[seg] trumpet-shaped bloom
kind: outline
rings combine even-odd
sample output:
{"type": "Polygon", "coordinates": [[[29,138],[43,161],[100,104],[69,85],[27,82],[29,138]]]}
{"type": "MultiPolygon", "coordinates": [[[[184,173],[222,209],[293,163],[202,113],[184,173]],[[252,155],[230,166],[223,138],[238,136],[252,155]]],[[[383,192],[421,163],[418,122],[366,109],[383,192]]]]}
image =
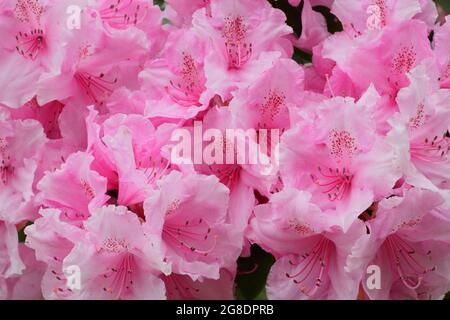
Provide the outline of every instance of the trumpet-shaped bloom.
{"type": "Polygon", "coordinates": [[[213,176],[191,175],[184,177],[181,173],[174,171],[160,181],[160,189],[154,192],[146,201],[144,205],[147,233],[158,238],[156,245],[164,254],[167,260],[172,266],[173,273],[188,275],[194,280],[206,278],[218,279],[220,269],[230,267],[241,251],[242,233],[237,232],[232,224],[227,223],[227,209],[229,192],[225,186],[219,183],[218,179],[213,176]]]}

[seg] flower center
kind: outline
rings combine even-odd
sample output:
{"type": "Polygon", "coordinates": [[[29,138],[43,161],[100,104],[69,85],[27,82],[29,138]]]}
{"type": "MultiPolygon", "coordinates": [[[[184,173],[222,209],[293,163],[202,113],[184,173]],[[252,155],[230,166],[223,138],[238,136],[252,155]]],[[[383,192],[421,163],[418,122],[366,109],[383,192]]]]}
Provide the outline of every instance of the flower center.
{"type": "Polygon", "coordinates": [[[345,130],[339,131],[335,129],[332,129],[329,135],[329,148],[331,156],[338,162],[340,162],[343,160],[352,158],[354,154],[357,150],[356,140],[349,132],[345,130]]]}
{"type": "Polygon", "coordinates": [[[295,259],[289,260],[289,264],[298,268],[298,271],[291,274],[286,272],[286,277],[293,280],[292,281],[301,288],[299,288],[302,293],[309,297],[313,296],[324,284],[329,268],[331,258],[333,254],[333,245],[331,241],[324,237],[320,239],[309,252],[305,252],[299,257],[295,259]]]}
{"type": "Polygon", "coordinates": [[[223,36],[225,40],[225,44],[227,52],[228,63],[229,69],[238,69],[244,65],[250,58],[252,53],[252,43],[247,42],[247,36],[248,28],[245,24],[242,16],[238,15],[235,16],[231,15],[226,17],[222,36],[223,36]]]}
{"type": "Polygon", "coordinates": [[[8,183],[8,182],[14,174],[15,170],[15,168],[12,164],[11,158],[9,154],[8,153],[8,145],[5,139],[0,137],[0,181],[5,187],[8,183]]]}
{"type": "Polygon", "coordinates": [[[407,288],[415,290],[421,285],[423,278],[427,273],[435,271],[436,267],[431,265],[431,251],[429,251],[425,254],[417,253],[415,249],[407,242],[397,235],[393,234],[388,237],[383,244],[383,247],[388,256],[392,270],[397,273],[403,283],[407,288]]]}
{"type": "Polygon", "coordinates": [[[129,250],[129,246],[127,242],[123,239],[118,239],[114,237],[107,237],[109,238],[105,239],[100,250],[103,250],[109,253],[121,253],[126,252],[129,250]]]}
{"type": "Polygon", "coordinates": [[[264,97],[264,101],[260,106],[260,110],[263,117],[268,117],[273,121],[275,117],[279,114],[285,102],[286,97],[285,96],[282,92],[280,93],[275,90],[270,89],[268,94],[264,97]]]}
{"type": "Polygon", "coordinates": [[[392,66],[391,66],[394,73],[399,74],[404,74],[410,71],[414,66],[416,62],[417,56],[417,54],[414,47],[411,45],[412,46],[407,46],[403,47],[397,52],[392,61],[392,66]]]}
{"type": "Polygon", "coordinates": [[[37,56],[41,49],[45,46],[43,30],[41,29],[33,29],[30,33],[24,32],[19,32],[16,36],[16,51],[23,56],[32,60],[35,60],[37,56]]]}
{"type": "Polygon", "coordinates": [[[75,79],[79,85],[92,100],[95,104],[103,104],[106,99],[112,94],[114,85],[117,83],[117,77],[112,80],[106,80],[105,76],[102,72],[97,76],[91,75],[90,73],[82,71],[77,71],[74,75],[75,79]]]}
{"type": "Polygon", "coordinates": [[[424,103],[420,103],[417,108],[416,115],[410,119],[410,125],[412,129],[416,129],[423,125],[425,121],[425,114],[424,107],[424,103]]]}
{"type": "Polygon", "coordinates": [[[325,190],[321,192],[328,195],[329,200],[334,201],[338,200],[342,200],[349,192],[351,188],[351,183],[353,176],[345,167],[341,170],[337,168],[333,170],[332,168],[322,169],[319,165],[318,169],[319,175],[317,176],[311,173],[311,178],[314,183],[325,190]]]}
{"type": "Polygon", "coordinates": [[[45,10],[44,7],[39,4],[38,0],[17,0],[14,12],[16,17],[20,22],[24,23],[35,24],[39,24],[41,17],[45,10]]]}
{"type": "Polygon", "coordinates": [[[443,163],[448,161],[448,156],[450,149],[450,138],[445,132],[441,137],[435,136],[431,139],[426,137],[423,142],[420,141],[416,142],[412,142],[410,147],[411,157],[415,159],[425,161],[431,163],[443,163]]]}
{"type": "Polygon", "coordinates": [[[104,280],[108,282],[103,288],[103,291],[113,295],[114,299],[118,299],[122,297],[124,293],[130,292],[133,285],[134,284],[133,277],[134,270],[136,266],[133,254],[126,253],[117,265],[118,266],[107,268],[105,273],[103,275],[104,280]]]}
{"type": "Polygon", "coordinates": [[[206,256],[216,247],[216,235],[212,234],[212,229],[208,222],[201,218],[197,219],[186,220],[184,223],[179,223],[178,219],[173,219],[166,220],[163,229],[163,237],[166,242],[171,243],[176,248],[182,251],[195,253],[206,256]]]}
{"type": "Polygon", "coordinates": [[[180,297],[184,299],[189,299],[193,300],[196,299],[196,294],[200,293],[200,289],[195,285],[197,284],[187,277],[173,273],[171,275],[165,278],[168,285],[166,288],[169,299],[179,299],[180,297]]]}
{"type": "Polygon", "coordinates": [[[109,24],[112,28],[119,29],[125,29],[132,25],[136,25],[140,22],[142,22],[147,14],[148,8],[146,5],[143,9],[140,4],[135,4],[133,0],[105,0],[102,4],[99,10],[100,16],[103,21],[109,24]]]}
{"type": "Polygon", "coordinates": [[[183,52],[181,66],[176,79],[170,81],[170,86],[166,89],[174,101],[181,105],[188,106],[196,105],[200,106],[199,99],[205,88],[204,84],[205,80],[202,73],[199,69],[197,62],[194,59],[190,53],[183,52]]]}

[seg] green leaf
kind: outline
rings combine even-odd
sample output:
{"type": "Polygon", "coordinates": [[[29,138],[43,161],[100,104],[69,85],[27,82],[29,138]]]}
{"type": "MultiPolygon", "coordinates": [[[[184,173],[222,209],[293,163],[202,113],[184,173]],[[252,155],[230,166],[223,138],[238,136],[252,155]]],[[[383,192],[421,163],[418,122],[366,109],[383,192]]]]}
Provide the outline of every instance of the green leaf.
{"type": "Polygon", "coordinates": [[[315,6],[314,5],[313,10],[320,13],[324,16],[325,19],[327,24],[327,28],[328,32],[332,33],[339,32],[343,31],[343,27],[341,22],[339,20],[331,11],[329,7],[318,5],[320,6],[315,6]]]}
{"type": "Polygon", "coordinates": [[[33,222],[28,221],[23,228],[18,231],[18,235],[19,243],[21,243],[25,242],[26,236],[24,232],[24,229],[28,226],[34,223],[31,223],[33,222]]]}
{"type": "Polygon", "coordinates": [[[294,60],[298,63],[300,64],[304,64],[311,63],[312,59],[312,55],[297,48],[294,48],[294,52],[292,58],[294,60]]]}
{"type": "Polygon", "coordinates": [[[238,259],[238,275],[236,279],[236,298],[240,300],[266,300],[265,286],[267,277],[271,267],[275,260],[271,254],[266,252],[257,245],[252,245],[251,250],[251,257],[241,258],[238,259]]]}
{"type": "Polygon", "coordinates": [[[303,6],[303,1],[296,8],[290,5],[287,0],[268,0],[272,5],[273,7],[281,10],[285,13],[286,17],[286,23],[291,26],[295,34],[299,37],[301,34],[302,29],[301,22],[301,14],[303,6]]]}
{"type": "Polygon", "coordinates": [[[447,13],[450,13],[450,0],[435,0],[437,4],[441,6],[447,13]]]}
{"type": "Polygon", "coordinates": [[[162,10],[166,9],[165,8],[165,1],[163,0],[153,0],[154,5],[158,5],[161,9],[162,10]]]}

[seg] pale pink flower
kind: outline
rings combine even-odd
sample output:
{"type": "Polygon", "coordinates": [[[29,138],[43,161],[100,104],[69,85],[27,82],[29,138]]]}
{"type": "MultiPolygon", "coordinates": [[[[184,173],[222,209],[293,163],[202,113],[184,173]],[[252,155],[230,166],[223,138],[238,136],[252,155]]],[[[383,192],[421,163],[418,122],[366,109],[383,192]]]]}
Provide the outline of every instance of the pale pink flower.
{"type": "Polygon", "coordinates": [[[355,299],[358,294],[358,288],[362,270],[353,269],[350,273],[346,269],[347,259],[358,239],[364,236],[366,232],[364,224],[360,220],[356,220],[346,234],[337,226],[335,217],[324,213],[317,206],[311,202],[311,193],[288,188],[278,193],[273,195],[269,203],[257,206],[255,210],[255,215],[250,224],[249,238],[273,254],[277,260],[272,267],[268,277],[266,288],[269,299],[355,299]]]}
{"type": "MultiPolygon", "coordinates": [[[[286,129],[290,128],[289,115],[289,110],[297,107],[300,95],[303,90],[303,69],[291,60],[285,59],[280,59],[274,63],[272,67],[264,72],[256,81],[247,87],[233,92],[233,98],[230,103],[229,108],[234,121],[237,127],[246,129],[253,128],[257,130],[262,129],[279,129],[280,134],[286,129]]],[[[268,134],[270,138],[270,132],[268,134]]]]}
{"type": "Polygon", "coordinates": [[[35,215],[34,201],[35,189],[35,177],[37,166],[43,155],[42,152],[47,140],[45,134],[41,125],[38,121],[29,119],[25,120],[13,120],[6,118],[3,120],[0,113],[0,201],[3,204],[0,208],[0,220],[15,224],[23,221],[27,219],[32,219],[35,215]]]}
{"type": "Polygon", "coordinates": [[[76,244],[69,254],[65,257],[63,265],[67,267],[75,264],[80,268],[81,278],[80,290],[75,290],[71,299],[165,299],[165,289],[163,281],[158,278],[159,273],[169,271],[163,262],[151,238],[147,237],[141,222],[137,216],[123,207],[108,206],[96,210],[93,214],[85,223],[86,236],[76,244]]]}
{"type": "Polygon", "coordinates": [[[209,90],[211,99],[217,93],[226,101],[229,97],[230,91],[237,87],[244,86],[252,82],[257,76],[270,67],[274,60],[281,56],[286,57],[292,55],[292,47],[288,42],[286,36],[292,32],[291,28],[284,24],[285,18],[284,14],[279,10],[272,8],[269,3],[263,0],[247,0],[243,1],[232,0],[228,1],[215,1],[211,2],[212,17],[206,16],[203,9],[196,11],[193,17],[194,30],[203,38],[211,42],[211,46],[205,59],[206,86],[209,90]]]}
{"type": "Polygon", "coordinates": [[[180,172],[173,171],[158,183],[160,188],[151,195],[144,203],[145,219],[146,217],[145,229],[148,234],[158,238],[154,245],[164,254],[174,273],[188,275],[194,280],[206,278],[219,279],[219,272],[221,268],[229,268],[233,266],[241,250],[242,233],[235,230],[235,227],[227,222],[227,211],[229,192],[225,186],[219,183],[218,179],[214,176],[192,175],[183,176],[180,172]]]}
{"type": "Polygon", "coordinates": [[[165,16],[169,19],[171,23],[179,27],[186,26],[190,26],[192,22],[192,17],[194,12],[202,8],[205,8],[205,14],[210,17],[212,16],[211,4],[211,0],[167,0],[165,7],[165,16]]]}
{"type": "Polygon", "coordinates": [[[234,277],[232,273],[226,269],[222,269],[220,272],[220,278],[216,280],[210,279],[203,279],[203,281],[193,281],[190,276],[173,273],[171,275],[163,277],[166,287],[166,292],[168,300],[234,300],[234,277]]]}
{"type": "Polygon", "coordinates": [[[149,100],[145,112],[146,116],[154,118],[158,117],[186,119],[194,117],[198,112],[207,108],[209,103],[208,98],[204,97],[206,79],[205,78],[204,70],[205,44],[203,39],[199,37],[190,29],[181,29],[172,31],[167,40],[162,58],[148,61],[144,69],[139,75],[142,85],[142,89],[147,91],[149,100]]]}
{"type": "Polygon", "coordinates": [[[370,206],[374,200],[388,195],[396,182],[401,176],[398,162],[393,149],[375,130],[375,124],[368,109],[358,104],[349,98],[336,97],[325,101],[317,105],[315,119],[311,120],[306,119],[303,125],[298,125],[285,132],[282,138],[281,147],[281,161],[280,166],[281,176],[285,185],[306,190],[312,193],[312,202],[319,206],[323,211],[337,216],[345,232],[350,227],[358,215],[370,206]]]}
{"type": "Polygon", "coordinates": [[[450,92],[446,89],[439,89],[439,83],[437,79],[436,72],[432,72],[433,67],[429,65],[419,65],[408,75],[410,85],[400,90],[397,97],[397,101],[400,112],[390,120],[393,127],[389,137],[393,146],[404,159],[402,165],[408,183],[419,187],[437,190],[435,187],[449,189],[450,169],[450,160],[449,156],[450,140],[448,133],[450,126],[450,111],[448,107],[450,100],[450,92]]]}
{"type": "Polygon", "coordinates": [[[367,284],[370,273],[365,273],[361,283],[370,299],[440,299],[446,292],[450,283],[449,270],[449,252],[450,245],[448,215],[444,214],[444,208],[438,208],[442,203],[442,198],[436,193],[419,189],[411,189],[404,192],[403,196],[392,197],[379,202],[373,213],[373,218],[367,222],[370,232],[366,240],[360,242],[349,260],[349,269],[366,264],[378,266],[381,272],[380,276],[381,282],[379,288],[370,288],[367,284]]]}
{"type": "Polygon", "coordinates": [[[90,168],[94,159],[91,155],[81,152],[71,154],[61,167],[53,172],[47,172],[37,185],[40,192],[37,196],[37,201],[45,207],[59,209],[62,213],[62,220],[79,225],[90,216],[92,210],[99,207],[103,206],[109,198],[106,194],[106,179],[90,168]]]}
{"type": "Polygon", "coordinates": [[[436,59],[439,66],[440,71],[441,75],[440,77],[441,87],[444,88],[450,89],[450,45],[448,39],[448,35],[450,31],[450,17],[447,16],[444,24],[435,28],[434,38],[434,51],[436,55],[436,59]]]}
{"type": "Polygon", "coordinates": [[[356,99],[373,83],[378,92],[382,95],[388,95],[393,102],[397,93],[401,88],[408,85],[407,73],[425,59],[433,57],[426,26],[423,22],[414,19],[387,26],[381,30],[379,34],[368,33],[354,39],[343,33],[336,34],[324,41],[323,57],[336,61],[338,67],[353,81],[356,99]]]}
{"type": "MultiPolygon", "coordinates": [[[[67,0],[56,1],[50,0],[6,0],[0,6],[0,50],[1,54],[0,65],[2,72],[0,79],[0,85],[5,91],[0,97],[0,102],[12,108],[18,108],[32,99],[39,90],[36,84],[42,74],[56,68],[60,60],[60,52],[63,40],[67,35],[67,28],[61,27],[66,24],[66,9],[69,5],[67,0]]],[[[43,105],[51,101],[40,101],[43,105]]]]}
{"type": "Polygon", "coordinates": [[[40,211],[41,217],[35,220],[33,224],[25,228],[26,239],[25,244],[29,247],[34,250],[37,260],[46,263],[46,270],[42,280],[42,293],[45,299],[64,299],[72,296],[73,290],[67,286],[67,280],[63,268],[63,261],[73,248],[75,243],[79,242],[85,235],[85,231],[78,226],[73,225],[66,221],[63,221],[64,215],[59,209],[44,209],[40,211]]]}
{"type": "Polygon", "coordinates": [[[23,244],[19,244],[19,252],[25,266],[24,272],[20,275],[11,277],[7,279],[2,279],[0,276],[0,283],[0,287],[4,286],[6,290],[6,295],[3,297],[0,290],[0,299],[17,300],[39,300],[43,298],[40,284],[45,270],[45,264],[36,260],[34,251],[23,244]],[[4,281],[3,286],[1,282],[4,281]]]}
{"type": "Polygon", "coordinates": [[[0,220],[0,280],[6,278],[16,275],[20,275],[23,271],[25,269],[25,265],[21,258],[19,253],[18,238],[17,230],[15,225],[10,223],[6,222],[0,220]]]}
{"type": "Polygon", "coordinates": [[[436,7],[430,1],[408,0],[364,0],[356,2],[349,0],[335,0],[332,6],[332,11],[339,19],[342,23],[345,31],[352,36],[358,37],[364,33],[376,30],[380,30],[389,25],[394,25],[406,21],[414,19],[422,20],[428,24],[429,29],[432,28],[437,15],[436,7]]]}
{"type": "Polygon", "coordinates": [[[137,74],[140,68],[139,61],[144,58],[149,47],[149,43],[144,32],[135,28],[109,33],[98,22],[98,17],[91,16],[87,11],[80,12],[83,23],[79,29],[74,29],[64,35],[62,40],[65,45],[62,49],[61,55],[52,70],[41,75],[37,84],[37,100],[40,105],[55,100],[63,101],[69,99],[78,105],[86,105],[92,103],[102,107],[116,88],[125,85],[130,88],[137,84],[137,74]]]}
{"type": "Polygon", "coordinates": [[[314,11],[312,7],[314,0],[304,0],[303,3],[300,19],[301,19],[302,30],[299,38],[293,40],[293,44],[297,47],[308,52],[312,52],[313,47],[319,44],[330,35],[327,28],[327,23],[324,16],[320,12],[314,11]]]}

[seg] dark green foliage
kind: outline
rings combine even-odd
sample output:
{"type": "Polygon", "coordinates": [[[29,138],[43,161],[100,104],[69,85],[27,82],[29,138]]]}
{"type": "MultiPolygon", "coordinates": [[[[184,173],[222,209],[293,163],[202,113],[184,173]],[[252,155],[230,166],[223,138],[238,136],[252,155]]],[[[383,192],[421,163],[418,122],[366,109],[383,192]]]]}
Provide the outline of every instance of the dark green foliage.
{"type": "Polygon", "coordinates": [[[236,280],[237,287],[236,290],[236,297],[239,299],[247,299],[262,300],[266,299],[265,288],[266,279],[271,267],[275,260],[272,255],[266,252],[256,245],[252,245],[251,250],[251,256],[246,258],[238,258],[238,274],[236,280]]]}

